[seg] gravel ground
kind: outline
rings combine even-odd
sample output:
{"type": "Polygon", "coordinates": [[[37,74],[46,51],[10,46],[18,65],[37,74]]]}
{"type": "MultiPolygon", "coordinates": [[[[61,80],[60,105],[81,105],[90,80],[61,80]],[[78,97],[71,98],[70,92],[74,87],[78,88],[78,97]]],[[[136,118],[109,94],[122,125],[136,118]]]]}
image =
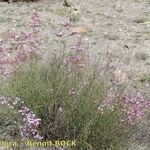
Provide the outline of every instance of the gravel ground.
{"type": "MultiPolygon", "coordinates": [[[[112,53],[116,61],[121,60],[119,67],[123,69],[126,73],[134,72],[135,78],[139,78],[143,75],[149,73],[150,67],[150,0],[94,0],[75,0],[77,1],[69,0],[68,1],[71,7],[63,7],[63,0],[44,0],[37,3],[25,3],[9,4],[0,2],[0,37],[8,38],[6,32],[8,29],[12,30],[25,29],[25,23],[28,18],[30,13],[35,9],[39,12],[43,22],[44,22],[43,34],[42,36],[48,38],[52,49],[55,47],[54,40],[54,31],[59,29],[64,22],[69,18],[73,22],[76,27],[80,28],[81,32],[83,32],[85,38],[89,41],[90,45],[90,50],[93,55],[102,54],[108,51],[112,53]]],[[[135,147],[133,144],[133,150],[148,150],[148,145],[138,145],[136,142],[135,147]]],[[[147,120],[140,124],[145,125],[145,129],[149,134],[150,137],[149,129],[148,131],[147,129],[150,124],[147,120]]]]}

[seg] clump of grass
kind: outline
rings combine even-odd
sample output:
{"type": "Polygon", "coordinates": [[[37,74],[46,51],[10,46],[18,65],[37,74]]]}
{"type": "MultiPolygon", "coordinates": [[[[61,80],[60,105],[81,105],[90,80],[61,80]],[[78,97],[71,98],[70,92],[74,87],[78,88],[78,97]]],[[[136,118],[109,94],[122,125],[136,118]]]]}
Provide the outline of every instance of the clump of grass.
{"type": "MultiPolygon", "coordinates": [[[[111,80],[111,73],[107,70],[108,68],[101,69],[97,66],[88,66],[88,63],[86,63],[80,67],[78,58],[69,53],[64,50],[63,52],[57,54],[55,53],[43,64],[39,63],[34,57],[29,64],[20,68],[15,73],[12,77],[10,81],[9,90],[10,91],[9,95],[13,96],[18,97],[25,102],[25,105],[29,107],[41,120],[41,125],[39,129],[44,139],[49,139],[53,140],[60,139],[71,139],[77,141],[77,146],[75,149],[79,148],[84,150],[90,148],[97,149],[109,149],[115,147],[120,144],[121,146],[121,141],[128,137],[130,129],[126,123],[121,122],[122,112],[121,102],[123,91],[123,86],[114,84],[111,80]]],[[[81,54],[81,52],[76,52],[81,54]]]]}
{"type": "Polygon", "coordinates": [[[116,140],[120,140],[120,136],[124,133],[124,125],[120,123],[120,117],[121,113],[119,104],[114,106],[114,104],[121,100],[119,96],[111,95],[113,100],[113,104],[109,103],[105,103],[105,101],[108,97],[107,98],[108,87],[108,83],[104,76],[100,75],[96,68],[91,70],[86,69],[82,70],[75,68],[69,64],[64,64],[64,56],[60,56],[52,56],[49,61],[42,65],[38,64],[35,60],[31,62],[27,69],[22,68],[17,71],[12,78],[10,82],[10,95],[20,97],[24,101],[26,106],[27,106],[41,118],[42,118],[42,123],[40,129],[42,135],[46,138],[54,140],[57,139],[76,139],[78,143],[78,147],[81,149],[85,149],[88,147],[92,147],[96,149],[102,148],[103,146],[108,148],[115,144],[116,140]],[[105,105],[105,108],[101,108],[100,105],[105,105]]]}

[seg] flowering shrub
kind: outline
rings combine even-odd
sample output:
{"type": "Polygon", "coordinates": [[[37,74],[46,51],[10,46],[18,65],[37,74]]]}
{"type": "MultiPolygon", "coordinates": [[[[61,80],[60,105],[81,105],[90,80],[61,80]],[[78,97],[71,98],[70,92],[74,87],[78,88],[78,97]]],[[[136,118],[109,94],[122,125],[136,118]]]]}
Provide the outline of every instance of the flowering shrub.
{"type": "MultiPolygon", "coordinates": [[[[23,56],[23,63],[29,57],[31,61],[27,61],[18,67],[15,67],[11,75],[8,86],[5,89],[7,94],[12,97],[18,97],[25,102],[19,111],[23,119],[23,124],[20,129],[22,138],[50,139],[52,140],[73,139],[77,140],[78,145],[74,148],[83,150],[88,149],[119,149],[123,147],[123,143],[125,139],[130,137],[131,131],[136,123],[137,120],[142,118],[140,117],[144,115],[145,108],[149,108],[149,103],[142,95],[137,92],[131,95],[127,93],[124,97],[126,89],[126,77],[121,78],[121,80],[116,80],[122,72],[115,72],[116,68],[112,63],[111,58],[109,58],[103,65],[93,63],[89,61],[90,56],[88,52],[88,45],[85,41],[84,36],[73,30],[73,26],[69,23],[64,24],[63,30],[56,34],[56,41],[60,42],[61,41],[63,49],[58,47],[59,50],[55,49],[50,56],[46,57],[44,61],[38,61],[37,57],[31,57],[34,55],[42,48],[38,41],[38,36],[33,36],[39,32],[40,20],[36,12],[32,15],[32,20],[29,24],[32,30],[31,34],[22,33],[19,37],[15,34],[11,34],[12,39],[17,47],[18,52],[18,48],[24,51],[25,59],[23,56]]],[[[6,61],[2,61],[1,65],[10,64],[6,61]]],[[[19,57],[16,64],[22,61],[22,57],[19,57]]],[[[2,44],[1,49],[5,49],[2,44]]],[[[10,63],[14,66],[15,63],[10,63]]]]}

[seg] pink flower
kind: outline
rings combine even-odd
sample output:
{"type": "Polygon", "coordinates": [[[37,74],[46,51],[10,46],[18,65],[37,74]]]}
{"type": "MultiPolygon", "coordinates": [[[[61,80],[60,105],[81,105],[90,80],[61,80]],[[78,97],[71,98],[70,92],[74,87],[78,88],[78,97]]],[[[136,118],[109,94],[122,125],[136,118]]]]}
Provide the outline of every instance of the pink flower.
{"type": "Polygon", "coordinates": [[[77,56],[70,56],[66,58],[66,62],[69,63],[74,63],[75,64],[79,62],[80,60],[81,59],[77,56]]]}
{"type": "Polygon", "coordinates": [[[150,108],[150,101],[144,98],[142,94],[139,92],[135,92],[133,93],[132,93],[129,95],[126,94],[123,99],[123,115],[124,119],[122,120],[124,120],[130,125],[131,125],[135,122],[142,118],[144,114],[145,109],[146,109],[150,108]]]}
{"type": "Polygon", "coordinates": [[[34,138],[39,140],[43,138],[38,134],[38,128],[40,124],[41,120],[40,118],[37,118],[35,114],[31,111],[30,110],[30,109],[24,106],[19,110],[19,114],[20,112],[23,118],[23,121],[24,125],[25,126],[21,127],[20,131],[21,129],[20,133],[23,139],[24,138],[34,138]]]}

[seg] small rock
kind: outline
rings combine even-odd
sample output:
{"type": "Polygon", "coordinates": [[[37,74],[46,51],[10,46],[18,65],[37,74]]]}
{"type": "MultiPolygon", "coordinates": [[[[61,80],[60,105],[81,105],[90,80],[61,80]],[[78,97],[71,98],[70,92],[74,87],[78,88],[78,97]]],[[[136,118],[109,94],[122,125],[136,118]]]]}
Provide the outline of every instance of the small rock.
{"type": "Polygon", "coordinates": [[[80,27],[77,27],[73,28],[72,32],[77,33],[86,33],[87,32],[86,28],[80,27]]]}

